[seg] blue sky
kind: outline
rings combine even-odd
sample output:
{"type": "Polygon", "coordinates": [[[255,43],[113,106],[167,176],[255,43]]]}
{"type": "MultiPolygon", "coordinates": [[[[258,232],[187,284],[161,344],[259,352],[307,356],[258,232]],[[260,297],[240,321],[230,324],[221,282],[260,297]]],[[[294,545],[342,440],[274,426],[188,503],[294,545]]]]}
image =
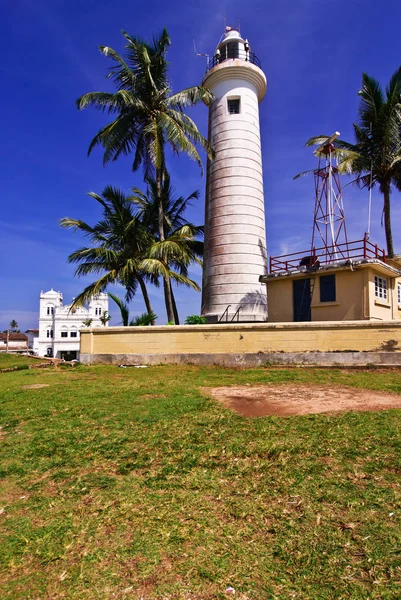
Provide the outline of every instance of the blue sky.
{"type": "MultiPolygon", "coordinates": [[[[206,63],[193,55],[193,37],[198,51],[212,54],[224,28],[224,14],[232,26],[240,22],[241,30],[260,59],[268,81],[268,92],[260,107],[263,154],[268,253],[275,254],[309,247],[313,212],[313,179],[293,180],[293,175],[316,165],[311,150],[303,147],[308,136],[339,131],[342,138],[352,140],[352,121],[356,120],[361,73],[365,71],[385,84],[401,62],[401,3],[397,0],[367,2],[360,0],[258,0],[238,1],[150,0],[146,2],[114,0],[14,0],[3,14],[0,29],[3,50],[0,68],[2,88],[0,165],[2,173],[0,227],[1,244],[0,331],[15,317],[23,330],[37,325],[40,290],[61,290],[67,303],[90,281],[73,278],[74,269],[65,261],[69,253],[82,245],[82,238],[58,227],[58,219],[67,215],[93,222],[100,216],[95,201],[85,195],[89,190],[100,192],[108,183],[129,190],[132,186],[142,187],[142,173],[132,173],[128,159],[103,167],[100,148],[87,158],[88,143],[107,118],[92,110],[77,112],[74,100],[87,91],[112,89],[104,77],[110,62],[96,49],[101,44],[123,51],[122,29],[148,39],[166,26],[173,42],[169,53],[171,85],[174,91],[200,83],[206,63]]],[[[203,223],[205,181],[196,165],[183,155],[169,162],[173,185],[181,196],[200,189],[200,199],[188,215],[194,222],[203,223]]],[[[349,238],[361,239],[367,225],[367,194],[349,186],[343,191],[349,238]]],[[[179,287],[176,296],[181,317],[200,312],[200,294],[179,287]]],[[[373,192],[372,239],[384,247],[384,233],[380,223],[382,205],[378,191],[373,192]]],[[[401,252],[400,226],[401,222],[400,194],[395,191],[392,197],[395,251],[401,252]]],[[[160,324],[167,322],[161,292],[152,288],[151,297],[160,324]]],[[[191,112],[202,132],[206,135],[207,109],[201,105],[191,112]]],[[[130,303],[133,315],[145,311],[140,294],[130,303]]],[[[191,274],[200,283],[200,270],[194,269],[191,274]]],[[[118,316],[112,307],[112,324],[118,324],[118,316]]]]}

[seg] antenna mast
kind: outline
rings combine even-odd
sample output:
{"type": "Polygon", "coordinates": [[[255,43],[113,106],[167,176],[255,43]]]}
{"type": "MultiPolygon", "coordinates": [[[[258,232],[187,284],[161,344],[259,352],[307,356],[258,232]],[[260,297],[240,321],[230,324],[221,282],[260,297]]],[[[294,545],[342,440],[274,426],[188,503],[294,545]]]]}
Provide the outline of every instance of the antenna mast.
{"type": "Polygon", "coordinates": [[[322,245],[327,262],[334,262],[340,259],[349,258],[348,243],[340,177],[337,161],[338,152],[333,143],[340,134],[336,132],[314,151],[318,158],[318,168],[314,171],[315,189],[315,197],[314,220],[312,236],[312,251],[314,255],[314,249],[321,249],[322,245]]]}
{"type": "Polygon", "coordinates": [[[194,52],[195,56],[201,56],[206,57],[206,67],[208,66],[210,55],[205,53],[197,53],[196,51],[195,38],[193,38],[193,42],[194,52]]]}

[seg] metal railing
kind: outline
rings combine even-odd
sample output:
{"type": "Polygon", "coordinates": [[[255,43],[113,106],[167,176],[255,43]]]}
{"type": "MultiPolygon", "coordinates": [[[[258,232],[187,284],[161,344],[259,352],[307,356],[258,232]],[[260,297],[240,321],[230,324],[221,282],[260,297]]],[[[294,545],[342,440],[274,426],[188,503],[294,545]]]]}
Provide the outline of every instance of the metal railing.
{"type": "Polygon", "coordinates": [[[219,319],[218,323],[219,322],[223,321],[224,317],[226,317],[226,322],[228,322],[228,311],[231,306],[232,305],[228,305],[223,313],[219,319]]]}
{"type": "Polygon", "coordinates": [[[239,306],[236,312],[233,316],[231,320],[232,323],[235,319],[235,317],[238,323],[239,321],[239,314],[242,307],[243,306],[239,306]]]}
{"type": "Polygon", "coordinates": [[[269,272],[272,273],[284,272],[297,270],[301,267],[306,267],[306,269],[311,269],[326,265],[348,260],[377,259],[386,262],[386,255],[384,250],[379,248],[377,244],[372,243],[365,237],[361,240],[354,241],[327,247],[309,249],[304,251],[274,257],[270,256],[269,272]]]}
{"type": "Polygon", "coordinates": [[[227,61],[228,60],[234,60],[236,59],[251,63],[262,69],[261,62],[255,53],[250,52],[240,51],[238,52],[228,52],[228,56],[222,56],[214,55],[209,61],[206,70],[206,72],[214,67],[219,64],[227,61]]]}
{"type": "Polygon", "coordinates": [[[225,310],[221,316],[218,320],[219,323],[223,321],[225,316],[225,322],[232,322],[236,319],[237,322],[239,322],[239,315],[240,311],[242,308],[242,306],[239,306],[234,314],[230,320],[229,317],[229,312],[228,312],[231,305],[228,305],[225,310]]]}

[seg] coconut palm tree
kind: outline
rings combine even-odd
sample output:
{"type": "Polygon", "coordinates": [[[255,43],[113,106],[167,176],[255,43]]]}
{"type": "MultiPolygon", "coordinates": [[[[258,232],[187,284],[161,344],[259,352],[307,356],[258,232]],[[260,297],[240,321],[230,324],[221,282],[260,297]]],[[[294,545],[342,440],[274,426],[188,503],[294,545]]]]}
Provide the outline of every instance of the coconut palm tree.
{"type": "Polygon", "coordinates": [[[69,255],[68,262],[79,265],[75,272],[76,277],[95,273],[102,274],[100,278],[85,288],[81,294],[75,298],[72,308],[82,305],[93,296],[106,289],[108,285],[118,283],[125,287],[127,302],[133,297],[139,284],[142,293],[147,311],[152,312],[150,301],[145,281],[152,281],[156,286],[159,282],[141,270],[140,263],[153,239],[146,231],[139,220],[133,216],[133,205],[127,198],[123,192],[108,185],[100,196],[92,191],[88,195],[93,198],[101,205],[103,212],[103,219],[92,226],[83,221],[67,217],[60,220],[60,225],[65,228],[81,231],[90,241],[94,245],[78,249],[69,255]]]}
{"type": "MultiPolygon", "coordinates": [[[[110,47],[100,46],[101,52],[115,63],[110,69],[107,77],[113,81],[117,89],[116,93],[98,92],[90,92],[77,99],[77,106],[81,110],[91,106],[115,116],[114,120],[102,128],[94,137],[89,147],[88,154],[98,145],[104,148],[103,162],[115,161],[122,155],[133,155],[132,169],[136,171],[142,164],[146,178],[154,176],[160,195],[163,177],[166,168],[165,147],[169,146],[176,155],[182,151],[202,167],[202,163],[196,146],[201,145],[212,159],[213,152],[206,139],[202,136],[193,120],[184,113],[184,109],[201,101],[210,104],[214,95],[208,90],[200,86],[195,86],[173,94],[168,81],[166,54],[171,42],[165,28],[159,38],[155,38],[151,44],[123,32],[126,42],[126,55],[125,59],[110,47]]],[[[169,319],[173,317],[173,309],[171,295],[171,286],[167,277],[164,281],[164,290],[169,319]]],[[[158,213],[159,233],[160,241],[164,240],[163,222],[164,218],[162,206],[160,202],[158,213]]]]}
{"type": "Polygon", "coordinates": [[[123,299],[116,295],[109,292],[108,295],[115,303],[118,307],[120,311],[121,319],[121,324],[124,326],[142,326],[153,325],[157,318],[157,316],[154,312],[148,313],[144,313],[140,315],[135,318],[130,320],[129,316],[129,308],[127,303],[123,299]]]}
{"type": "Polygon", "coordinates": [[[93,246],[80,248],[68,256],[68,262],[78,264],[75,275],[82,276],[95,273],[102,274],[100,278],[85,288],[82,293],[75,298],[71,308],[81,306],[92,297],[103,291],[111,284],[120,283],[126,290],[126,301],[131,300],[139,286],[142,292],[148,314],[154,314],[151,305],[146,284],[151,282],[158,287],[160,279],[176,282],[199,290],[199,286],[186,275],[186,266],[188,258],[187,245],[193,233],[186,229],[176,231],[165,240],[160,241],[145,227],[139,216],[134,215],[135,203],[120,190],[107,186],[101,196],[92,192],[88,194],[101,205],[103,210],[103,218],[93,227],[83,221],[66,217],[59,221],[62,227],[81,231],[92,242],[93,246]],[[183,265],[174,271],[169,265],[179,265],[183,265]]]}
{"type": "Polygon", "coordinates": [[[9,329],[10,331],[14,333],[19,332],[18,328],[19,326],[16,320],[14,319],[10,322],[9,329]]]}
{"type": "MultiPolygon", "coordinates": [[[[362,89],[358,92],[361,98],[359,108],[359,121],[353,125],[355,142],[351,143],[341,140],[335,140],[334,145],[342,154],[339,166],[341,172],[345,172],[357,175],[355,182],[361,187],[372,188],[377,184],[383,197],[383,213],[388,257],[394,257],[394,250],[391,225],[390,200],[393,186],[401,192],[401,66],[392,76],[384,93],[379,82],[365,73],[362,76],[362,89]]],[[[329,136],[318,136],[308,140],[307,145],[319,144],[324,143],[329,136]]]]}
{"type": "MultiPolygon", "coordinates": [[[[180,272],[183,276],[188,277],[188,268],[191,263],[203,264],[200,259],[203,255],[203,241],[198,238],[203,237],[203,227],[192,224],[185,219],[184,214],[192,201],[199,199],[199,192],[195,191],[186,198],[176,196],[172,186],[169,174],[165,171],[160,196],[156,180],[152,178],[147,179],[147,193],[145,194],[137,188],[133,188],[133,195],[131,199],[137,207],[137,214],[148,231],[154,236],[155,240],[160,241],[158,217],[159,206],[161,203],[163,210],[163,235],[166,242],[177,239],[180,246],[174,257],[174,246],[168,256],[163,256],[164,262],[180,272]]],[[[175,324],[179,324],[179,318],[173,290],[170,290],[175,324]]],[[[167,243],[163,245],[164,249],[168,247],[167,243]]]]}

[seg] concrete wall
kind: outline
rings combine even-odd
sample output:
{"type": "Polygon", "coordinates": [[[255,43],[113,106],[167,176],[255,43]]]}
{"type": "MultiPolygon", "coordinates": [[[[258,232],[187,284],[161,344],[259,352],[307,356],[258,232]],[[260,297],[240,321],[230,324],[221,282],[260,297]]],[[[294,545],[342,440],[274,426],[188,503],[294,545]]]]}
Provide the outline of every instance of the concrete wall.
{"type": "Polygon", "coordinates": [[[330,353],[331,364],[366,364],[374,361],[380,364],[401,364],[401,322],[384,322],[355,321],[336,323],[303,323],[212,325],[161,327],[115,327],[81,330],[80,360],[85,363],[137,364],[180,363],[214,364],[241,365],[264,364],[272,362],[311,362],[312,353],[316,353],[313,363],[320,364],[324,353],[330,353]],[[352,359],[353,352],[357,358],[352,359]]]}

